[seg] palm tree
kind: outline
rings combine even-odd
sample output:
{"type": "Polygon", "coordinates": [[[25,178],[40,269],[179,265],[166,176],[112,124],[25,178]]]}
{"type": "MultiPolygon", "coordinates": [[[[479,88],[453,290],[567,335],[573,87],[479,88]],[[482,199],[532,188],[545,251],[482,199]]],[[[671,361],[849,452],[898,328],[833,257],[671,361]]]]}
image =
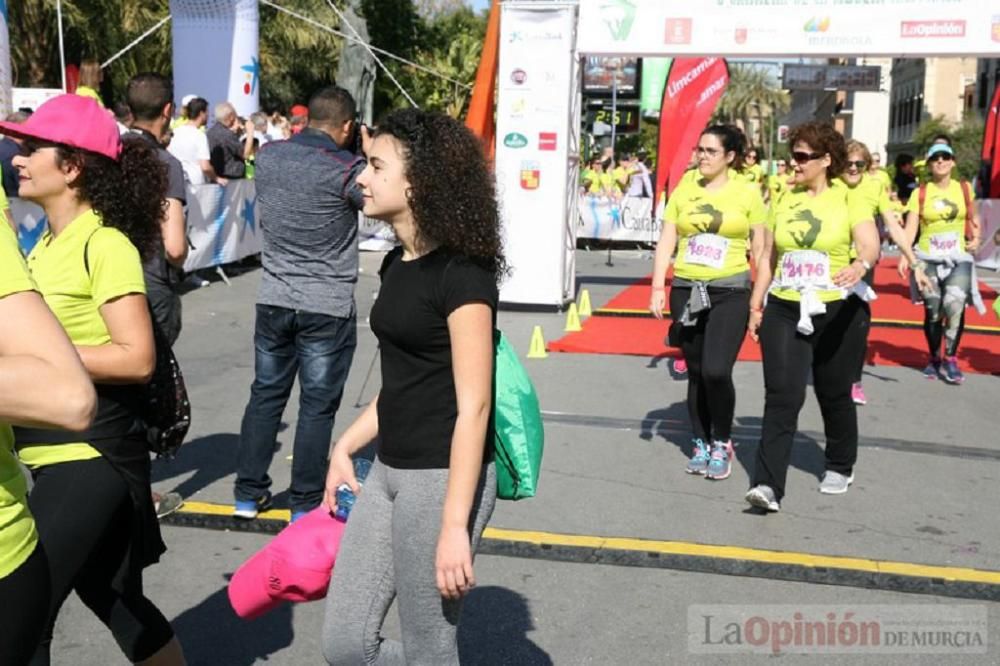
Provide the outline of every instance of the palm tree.
{"type": "Polygon", "coordinates": [[[767,139],[765,117],[770,121],[788,110],[790,103],[787,92],[783,91],[767,70],[737,63],[730,63],[730,81],[713,117],[713,121],[740,125],[748,134],[748,138],[752,144],[762,147],[769,146],[771,142],[767,139]],[[749,136],[751,119],[756,120],[757,128],[756,136],[749,136]]]}

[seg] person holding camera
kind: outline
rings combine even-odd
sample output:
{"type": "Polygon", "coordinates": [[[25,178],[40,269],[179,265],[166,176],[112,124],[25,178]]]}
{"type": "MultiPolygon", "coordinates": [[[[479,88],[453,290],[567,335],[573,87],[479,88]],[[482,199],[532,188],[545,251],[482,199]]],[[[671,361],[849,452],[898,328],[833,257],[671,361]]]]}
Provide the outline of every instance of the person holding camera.
{"type": "Polygon", "coordinates": [[[271,142],[261,148],[256,159],[256,188],[262,238],[262,275],[256,307],[255,345],[255,375],[241,428],[235,488],[235,517],[251,519],[271,505],[269,467],[274,454],[277,431],[297,373],[300,385],[300,402],[294,441],[290,495],[293,520],[319,505],[323,496],[328,450],[334,421],[356,345],[356,315],[354,291],[358,270],[358,212],[365,203],[355,180],[367,164],[364,158],[350,149],[358,139],[355,101],[347,91],[333,85],[317,91],[309,102],[309,125],[288,140],[271,142]]]}

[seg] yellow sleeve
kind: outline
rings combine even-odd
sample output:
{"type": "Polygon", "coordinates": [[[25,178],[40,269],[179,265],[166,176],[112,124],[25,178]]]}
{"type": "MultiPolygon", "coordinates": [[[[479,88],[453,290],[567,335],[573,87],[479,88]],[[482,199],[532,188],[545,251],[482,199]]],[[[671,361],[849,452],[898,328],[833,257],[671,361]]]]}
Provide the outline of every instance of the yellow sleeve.
{"type": "Polygon", "coordinates": [[[866,202],[864,197],[853,197],[849,196],[846,198],[848,209],[848,218],[850,222],[850,226],[852,230],[861,223],[870,222],[874,222],[874,212],[870,202],[866,202]]]}
{"type": "Polygon", "coordinates": [[[663,217],[664,222],[669,224],[678,225],[680,213],[679,206],[679,202],[681,198],[680,194],[686,189],[682,184],[675,189],[673,193],[669,196],[663,217]]]}
{"type": "Polygon", "coordinates": [[[789,190],[784,190],[779,192],[776,198],[772,201],[767,214],[766,223],[768,228],[772,233],[775,231],[776,227],[777,212],[783,199],[787,194],[789,190]]]}
{"type": "Polygon", "coordinates": [[[906,204],[905,209],[905,213],[919,213],[919,187],[914,189],[906,204]]]}
{"type": "Polygon", "coordinates": [[[93,298],[98,307],[116,298],[133,293],[146,294],[145,284],[139,252],[123,233],[118,230],[104,227],[90,237],[87,253],[93,298]]]}
{"type": "Polygon", "coordinates": [[[25,261],[19,249],[16,236],[6,221],[0,221],[0,298],[19,292],[35,290],[35,285],[29,274],[25,261]]]}
{"type": "Polygon", "coordinates": [[[754,225],[767,224],[768,218],[768,213],[764,203],[763,197],[758,187],[751,186],[747,191],[748,203],[748,217],[750,225],[754,225]]]}

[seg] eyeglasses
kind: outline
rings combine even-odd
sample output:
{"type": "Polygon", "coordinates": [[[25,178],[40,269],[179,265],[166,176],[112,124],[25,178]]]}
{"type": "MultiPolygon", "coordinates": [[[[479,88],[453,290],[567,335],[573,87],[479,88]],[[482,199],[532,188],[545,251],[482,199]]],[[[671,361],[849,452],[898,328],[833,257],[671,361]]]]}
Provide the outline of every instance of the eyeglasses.
{"type": "Polygon", "coordinates": [[[706,148],[699,146],[696,149],[696,153],[699,157],[703,155],[714,158],[722,152],[720,149],[710,148],[706,148]]]}
{"type": "Polygon", "coordinates": [[[927,159],[928,163],[931,163],[943,161],[952,161],[953,157],[949,155],[941,153],[939,153],[927,159]]]}
{"type": "Polygon", "coordinates": [[[795,162],[800,164],[819,159],[825,156],[827,153],[809,153],[802,151],[792,152],[792,157],[795,162]]]}
{"type": "Polygon", "coordinates": [[[847,164],[848,167],[854,166],[856,168],[860,170],[866,168],[867,162],[863,160],[856,160],[854,161],[848,161],[847,164]]]}

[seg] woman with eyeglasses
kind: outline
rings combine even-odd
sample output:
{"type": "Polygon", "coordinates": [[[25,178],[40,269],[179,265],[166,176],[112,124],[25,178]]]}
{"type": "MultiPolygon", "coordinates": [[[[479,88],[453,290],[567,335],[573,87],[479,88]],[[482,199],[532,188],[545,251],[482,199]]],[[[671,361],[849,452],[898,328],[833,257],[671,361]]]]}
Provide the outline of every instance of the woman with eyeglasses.
{"type": "Polygon", "coordinates": [[[678,341],[688,368],[687,406],[694,433],[694,450],[685,471],[718,481],[730,477],[733,452],[731,433],[736,398],[732,373],[745,332],[748,315],[751,275],[746,249],[748,239],[752,239],[752,256],[758,261],[764,254],[767,216],[759,189],[738,176],[744,149],[744,136],[736,127],[715,125],[702,132],[697,149],[699,178],[680,185],[670,196],[656,252],[649,309],[660,320],[666,300],[665,280],[674,250],[678,250],[670,296],[671,338],[678,341]]]}
{"type": "Polygon", "coordinates": [[[750,303],[749,333],[761,343],[765,384],[765,404],[761,438],[747,501],[752,505],[771,512],[778,511],[783,498],[791,450],[811,370],[814,388],[823,415],[826,437],[826,470],[819,491],[830,494],[845,493],[852,480],[858,440],[856,407],[851,398],[852,381],[864,340],[861,330],[862,300],[847,297],[864,285],[860,281],[878,258],[878,236],[872,213],[848,196],[848,189],[836,179],[843,171],[848,157],[844,138],[829,124],[812,122],[793,128],[788,139],[793,147],[795,186],[770,207],[769,227],[772,233],[765,260],[760,262],[750,303]],[[857,259],[850,260],[852,242],[857,249],[857,259]],[[770,292],[765,309],[764,297],[770,292]]]}
{"type": "Polygon", "coordinates": [[[970,184],[950,177],[955,165],[953,148],[945,143],[934,143],[928,151],[926,158],[930,179],[928,183],[920,185],[910,198],[906,210],[906,247],[912,245],[919,229],[919,239],[912,265],[915,279],[912,284],[918,288],[925,307],[924,329],[929,351],[929,362],[922,373],[929,379],[940,378],[950,384],[960,384],[965,380],[956,359],[963,327],[965,306],[971,301],[980,312],[985,312],[976,282],[973,252],[980,246],[981,225],[974,205],[974,193],[970,184]]]}

